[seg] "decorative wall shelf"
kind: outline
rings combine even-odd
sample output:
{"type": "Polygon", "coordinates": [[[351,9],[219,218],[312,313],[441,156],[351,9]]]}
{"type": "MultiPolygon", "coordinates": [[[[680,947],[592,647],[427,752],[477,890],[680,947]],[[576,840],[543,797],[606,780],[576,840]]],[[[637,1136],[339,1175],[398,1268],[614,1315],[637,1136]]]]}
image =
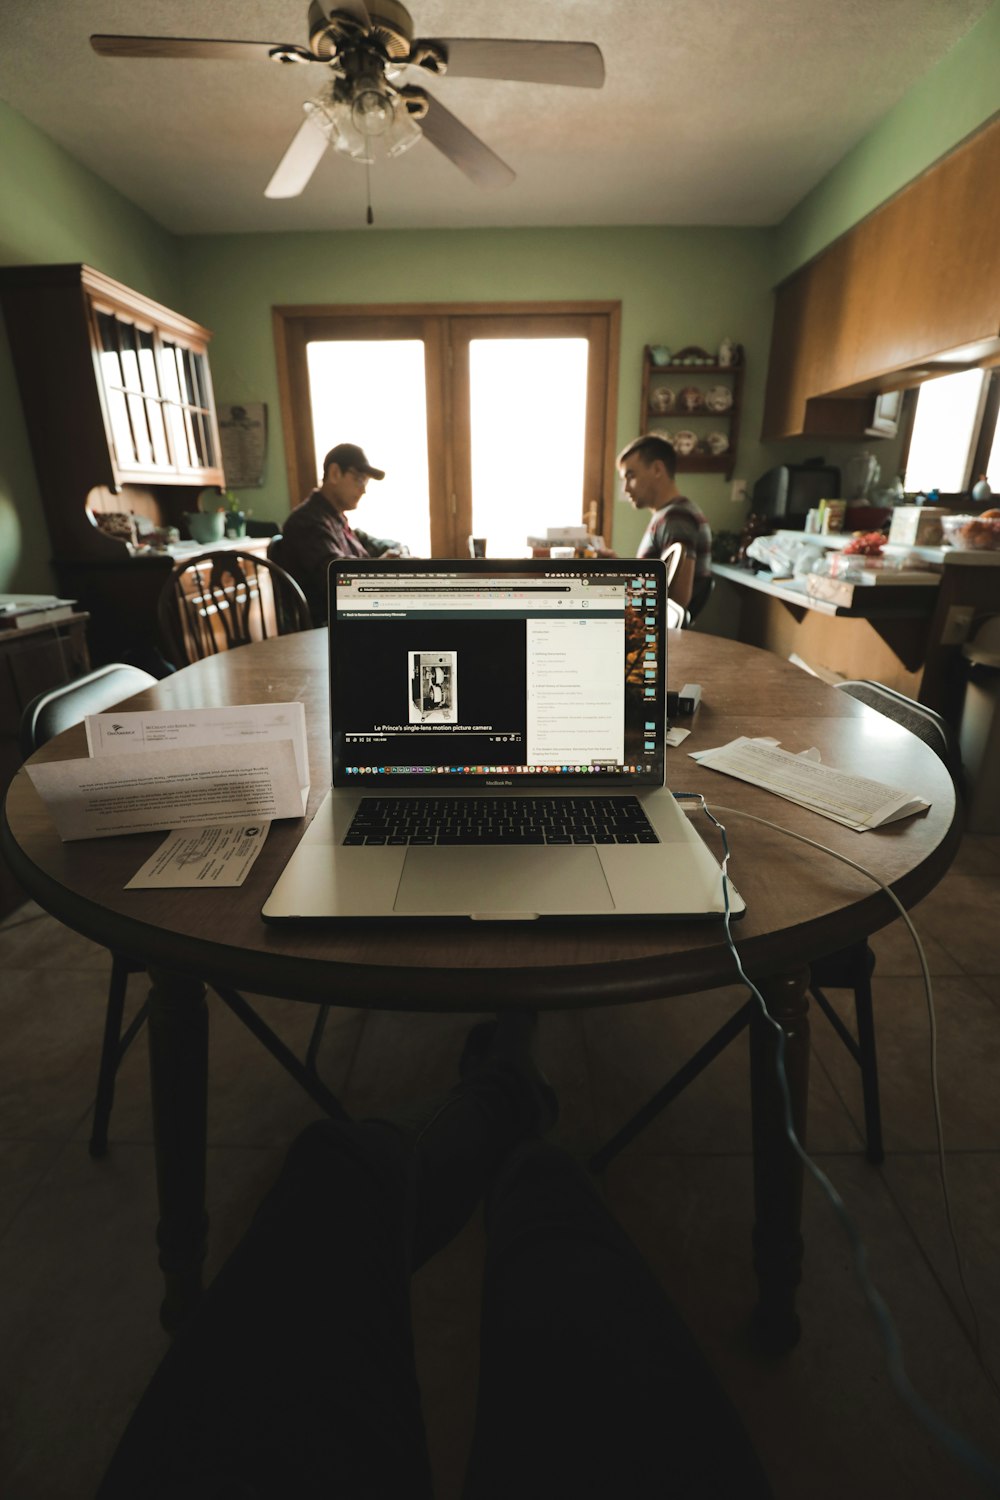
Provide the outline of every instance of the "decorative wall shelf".
{"type": "Polygon", "coordinates": [[[689,434],[695,444],[688,453],[677,447],[677,468],[679,473],[715,473],[731,479],[735,468],[742,394],[744,363],[722,365],[705,350],[692,346],[678,351],[670,363],[657,364],[648,345],[644,348],[640,423],[641,431],[659,433],[672,442],[678,434],[689,434]],[[708,409],[704,403],[713,391],[724,391],[730,394],[730,404],[722,411],[708,409]],[[689,388],[697,393],[700,403],[692,410],[685,404],[683,394],[689,388]],[[720,435],[726,445],[721,452],[713,451],[712,437],[717,443],[720,435]]]}

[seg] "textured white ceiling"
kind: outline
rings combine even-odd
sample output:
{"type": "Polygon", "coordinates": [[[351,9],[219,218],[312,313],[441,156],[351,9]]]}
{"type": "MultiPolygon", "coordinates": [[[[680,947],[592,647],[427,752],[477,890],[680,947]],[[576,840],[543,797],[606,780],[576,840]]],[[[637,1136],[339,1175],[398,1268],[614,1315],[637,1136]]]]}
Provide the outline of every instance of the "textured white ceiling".
{"type": "MultiPolygon", "coordinates": [[[[608,77],[602,91],[446,78],[428,87],[516,170],[517,181],[498,192],[483,192],[424,141],[400,159],[372,167],[372,194],[380,228],[633,224],[765,225],[777,222],[988,9],[991,0],[668,0],[504,0],[411,0],[416,35],[592,40],[602,48],[608,77]]],[[[264,62],[99,59],[87,42],[93,32],[308,42],[304,0],[3,0],[0,4],[0,97],[170,230],[178,234],[356,228],[364,223],[365,168],[329,151],[300,199],[268,201],[262,191],[302,117],[301,106],[327,79],[323,66],[284,67],[264,62]]]]}

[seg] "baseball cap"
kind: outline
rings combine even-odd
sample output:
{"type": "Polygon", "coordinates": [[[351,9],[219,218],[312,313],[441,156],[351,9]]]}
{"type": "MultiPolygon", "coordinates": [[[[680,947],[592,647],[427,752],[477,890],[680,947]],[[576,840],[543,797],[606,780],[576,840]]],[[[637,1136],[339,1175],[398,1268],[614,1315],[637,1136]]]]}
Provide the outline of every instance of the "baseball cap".
{"type": "Polygon", "coordinates": [[[386,472],[371,465],[364,452],[359,446],[349,443],[340,443],[328,452],[323,461],[323,473],[325,474],[331,464],[335,464],[343,471],[354,469],[376,480],[383,480],[386,472]]]}

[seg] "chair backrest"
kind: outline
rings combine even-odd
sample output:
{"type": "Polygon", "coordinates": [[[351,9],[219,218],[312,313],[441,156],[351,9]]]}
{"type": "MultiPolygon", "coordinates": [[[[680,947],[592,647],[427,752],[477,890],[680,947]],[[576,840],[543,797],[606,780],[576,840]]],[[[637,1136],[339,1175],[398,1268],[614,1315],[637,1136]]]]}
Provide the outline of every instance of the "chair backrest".
{"type": "Polygon", "coordinates": [[[946,721],[932,709],[876,681],[861,679],[836,682],[836,688],[886,716],[915,735],[931,747],[948,768],[959,794],[963,794],[963,775],[959,750],[953,731],[946,721]]]}
{"type": "Polygon", "coordinates": [[[668,598],[666,602],[667,620],[667,629],[684,629],[689,622],[688,611],[676,601],[668,598]]]}
{"type": "Polygon", "coordinates": [[[665,563],[667,571],[667,589],[669,590],[683,557],[684,547],[682,542],[676,541],[665,548],[661,555],[661,559],[665,563]]]}
{"type": "Polygon", "coordinates": [[[693,587],[691,599],[688,606],[689,624],[695,620],[708,601],[715,587],[715,578],[713,574],[696,580],[693,587]]]}
{"type": "Polygon", "coordinates": [[[188,663],[259,640],[312,628],[310,610],[300,587],[284,569],[265,558],[238,550],[221,550],[201,554],[176,566],[161,593],[158,605],[159,626],[168,654],[175,663],[188,663]]]}
{"type": "Polygon", "coordinates": [[[26,758],[48,741],[90,715],[108,710],[135,694],[157,684],[157,679],[141,669],[125,664],[110,664],[97,669],[81,677],[43,692],[26,705],[20,720],[19,743],[22,757],[26,758]]]}

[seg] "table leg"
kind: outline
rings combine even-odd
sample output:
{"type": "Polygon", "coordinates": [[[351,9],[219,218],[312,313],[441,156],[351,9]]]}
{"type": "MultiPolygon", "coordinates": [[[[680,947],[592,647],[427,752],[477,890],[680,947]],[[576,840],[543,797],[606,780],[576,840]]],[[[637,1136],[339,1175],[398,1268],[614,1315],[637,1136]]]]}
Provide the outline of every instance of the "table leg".
{"type": "MultiPolygon", "coordinates": [[[[803,1166],[786,1136],[784,1103],[776,1070],[778,1035],[757,1007],[750,1022],[750,1048],[754,1169],[755,1223],[753,1234],[754,1260],[760,1298],[753,1317],[753,1338],[758,1347],[770,1353],[785,1353],[799,1341],[800,1325],[795,1306],[796,1289],[801,1278],[803,1243],[801,1232],[803,1166]]],[[[779,1023],[785,1035],[785,1066],[793,1125],[800,1142],[805,1145],[808,1092],[809,1034],[807,986],[810,972],[806,969],[758,983],[773,1019],[779,1023]]]]}
{"type": "Polygon", "coordinates": [[[148,1022],[152,1105],[160,1218],[157,1229],[160,1266],[164,1274],[165,1296],[159,1313],[164,1328],[173,1333],[201,1295],[201,1270],[206,1251],[208,1222],[205,1207],[208,1023],[204,983],[160,969],[151,969],[148,1022]]]}

